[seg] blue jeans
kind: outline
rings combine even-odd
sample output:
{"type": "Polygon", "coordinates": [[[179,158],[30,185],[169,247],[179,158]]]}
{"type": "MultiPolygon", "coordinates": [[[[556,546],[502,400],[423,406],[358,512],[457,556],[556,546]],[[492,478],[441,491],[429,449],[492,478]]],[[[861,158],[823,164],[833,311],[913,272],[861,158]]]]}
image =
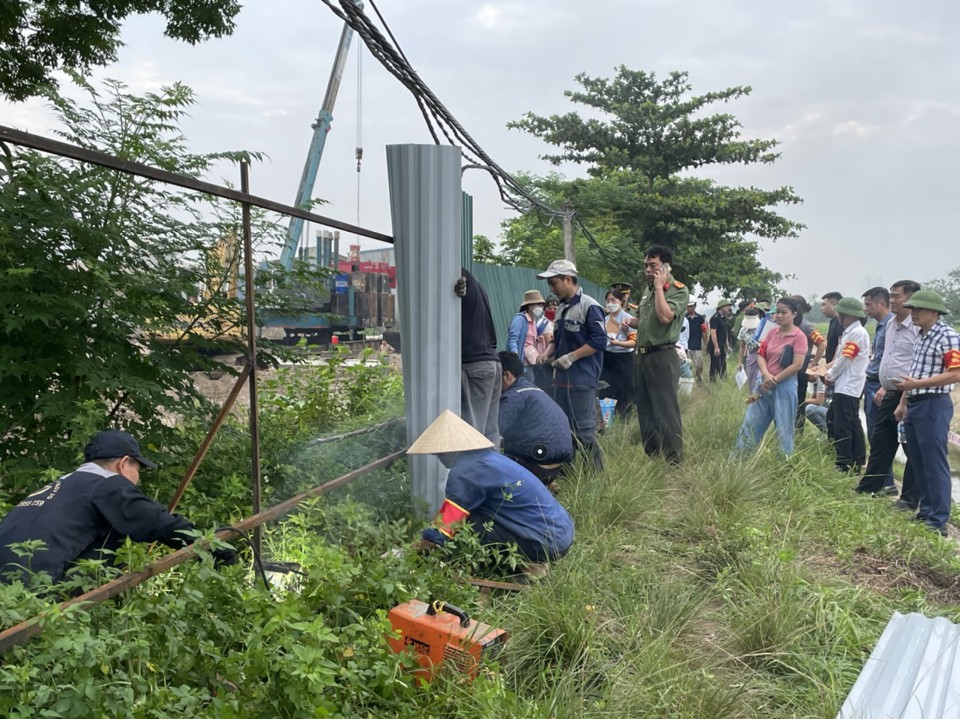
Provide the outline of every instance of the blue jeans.
{"type": "Polygon", "coordinates": [[[951,505],[951,478],[948,457],[947,438],[953,414],[952,401],[950,395],[939,395],[918,401],[908,397],[908,410],[904,423],[907,440],[910,451],[909,459],[915,475],[916,493],[919,497],[918,518],[937,530],[944,527],[950,515],[951,505]]]}
{"type": "Polygon", "coordinates": [[[806,418],[819,429],[822,433],[826,433],[827,427],[826,415],[829,407],[822,405],[806,405],[804,408],[806,418]]]}
{"type": "Polygon", "coordinates": [[[759,399],[748,406],[744,420],[737,437],[735,447],[736,451],[756,450],[772,421],[775,425],[778,442],[781,450],[785,455],[790,455],[794,448],[794,429],[798,402],[797,397],[797,379],[795,375],[775,385],[773,389],[762,394],[759,399]]]}

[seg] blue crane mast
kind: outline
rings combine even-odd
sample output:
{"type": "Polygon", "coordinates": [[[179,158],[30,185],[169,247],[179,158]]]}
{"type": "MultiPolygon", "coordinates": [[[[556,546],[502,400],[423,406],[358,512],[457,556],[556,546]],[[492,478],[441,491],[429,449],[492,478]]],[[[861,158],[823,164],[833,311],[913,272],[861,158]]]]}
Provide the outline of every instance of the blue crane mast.
{"type": "MultiPolygon", "coordinates": [[[[323,102],[316,120],[312,126],[313,132],[294,206],[305,207],[311,201],[320,163],[323,153],[327,135],[331,128],[334,108],[354,32],[349,25],[344,24],[323,102]]],[[[281,252],[280,261],[283,267],[288,269],[292,266],[303,231],[304,219],[292,217],[289,224],[287,240],[281,252]]],[[[357,7],[362,9],[363,3],[356,0],[357,7]]]]}

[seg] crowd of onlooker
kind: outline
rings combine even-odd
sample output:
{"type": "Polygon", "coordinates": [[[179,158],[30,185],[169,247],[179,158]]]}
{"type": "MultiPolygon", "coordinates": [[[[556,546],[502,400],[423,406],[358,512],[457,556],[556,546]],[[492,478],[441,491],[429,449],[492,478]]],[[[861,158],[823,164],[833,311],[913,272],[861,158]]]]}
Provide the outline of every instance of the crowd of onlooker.
{"type": "MultiPolygon", "coordinates": [[[[793,453],[795,438],[809,422],[833,444],[838,470],[860,476],[857,492],[898,496],[896,507],[913,512],[932,529],[944,533],[951,500],[947,440],[954,407],[949,393],[960,378],[960,336],[942,319],[948,312],[941,297],[909,279],[869,289],[858,297],[830,291],[821,297],[820,308],[828,324],[819,330],[808,318],[813,308],[802,295],[741,301],[738,305],[721,298],[710,317],[699,311],[697,301],[671,273],[672,252],[667,247],[653,246],[644,255],[645,282],[638,292],[625,282],[610,287],[601,304],[581,289],[575,264],[559,259],[537,276],[546,280],[553,295],[546,299],[537,289],[525,292],[508,330],[506,352],[497,353],[493,327],[484,339],[489,362],[500,367],[495,393],[504,452],[550,484],[558,478],[578,450],[598,469],[604,462],[595,436],[604,423],[598,400],[614,403],[617,418],[636,413],[645,452],[679,464],[684,452],[678,393],[681,377],[685,383],[718,382],[728,377],[728,362],[736,364],[732,374],[746,395],[746,413],[734,444],[734,459],[754,451],[772,423],[778,447],[785,457],[793,453]],[[901,488],[894,482],[893,463],[899,450],[907,458],[901,488]],[[874,319],[872,336],[865,325],[874,319]]],[[[464,304],[464,349],[484,322],[464,304]]],[[[483,431],[471,414],[470,367],[464,369],[464,418],[483,431]]],[[[475,280],[468,278],[475,292],[484,293],[475,280]]]]}

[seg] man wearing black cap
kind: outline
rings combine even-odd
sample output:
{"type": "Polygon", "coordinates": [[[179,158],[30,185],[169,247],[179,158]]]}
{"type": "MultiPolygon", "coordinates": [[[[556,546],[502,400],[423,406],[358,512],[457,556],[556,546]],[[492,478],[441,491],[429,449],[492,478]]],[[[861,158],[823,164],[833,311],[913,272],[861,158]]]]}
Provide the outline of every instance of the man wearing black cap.
{"type": "MultiPolygon", "coordinates": [[[[83,450],[86,462],[71,473],[29,495],[0,521],[0,581],[27,580],[29,573],[46,573],[55,583],[63,580],[66,572],[78,559],[106,557],[106,552],[120,548],[128,536],[135,541],[160,542],[174,548],[186,546],[191,540],[187,533],[195,528],[185,517],[169,513],[164,506],[146,497],[138,487],[141,467],[156,468],[155,464],[143,457],[138,443],[128,432],[108,429],[94,436],[83,450]],[[36,540],[43,541],[43,547],[27,557],[12,549],[10,545],[36,540]]],[[[224,549],[213,553],[225,564],[235,560],[235,552],[224,549]]]]}

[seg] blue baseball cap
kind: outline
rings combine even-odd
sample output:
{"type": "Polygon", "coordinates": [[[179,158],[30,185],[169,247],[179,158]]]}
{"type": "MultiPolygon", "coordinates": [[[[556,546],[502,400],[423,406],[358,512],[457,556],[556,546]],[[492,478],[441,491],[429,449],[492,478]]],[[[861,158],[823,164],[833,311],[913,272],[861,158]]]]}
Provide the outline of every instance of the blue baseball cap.
{"type": "Polygon", "coordinates": [[[130,456],[137,460],[141,465],[154,470],[157,465],[143,457],[137,440],[127,432],[120,430],[105,430],[94,435],[84,449],[84,456],[87,461],[92,461],[96,459],[110,459],[130,456]]]}

